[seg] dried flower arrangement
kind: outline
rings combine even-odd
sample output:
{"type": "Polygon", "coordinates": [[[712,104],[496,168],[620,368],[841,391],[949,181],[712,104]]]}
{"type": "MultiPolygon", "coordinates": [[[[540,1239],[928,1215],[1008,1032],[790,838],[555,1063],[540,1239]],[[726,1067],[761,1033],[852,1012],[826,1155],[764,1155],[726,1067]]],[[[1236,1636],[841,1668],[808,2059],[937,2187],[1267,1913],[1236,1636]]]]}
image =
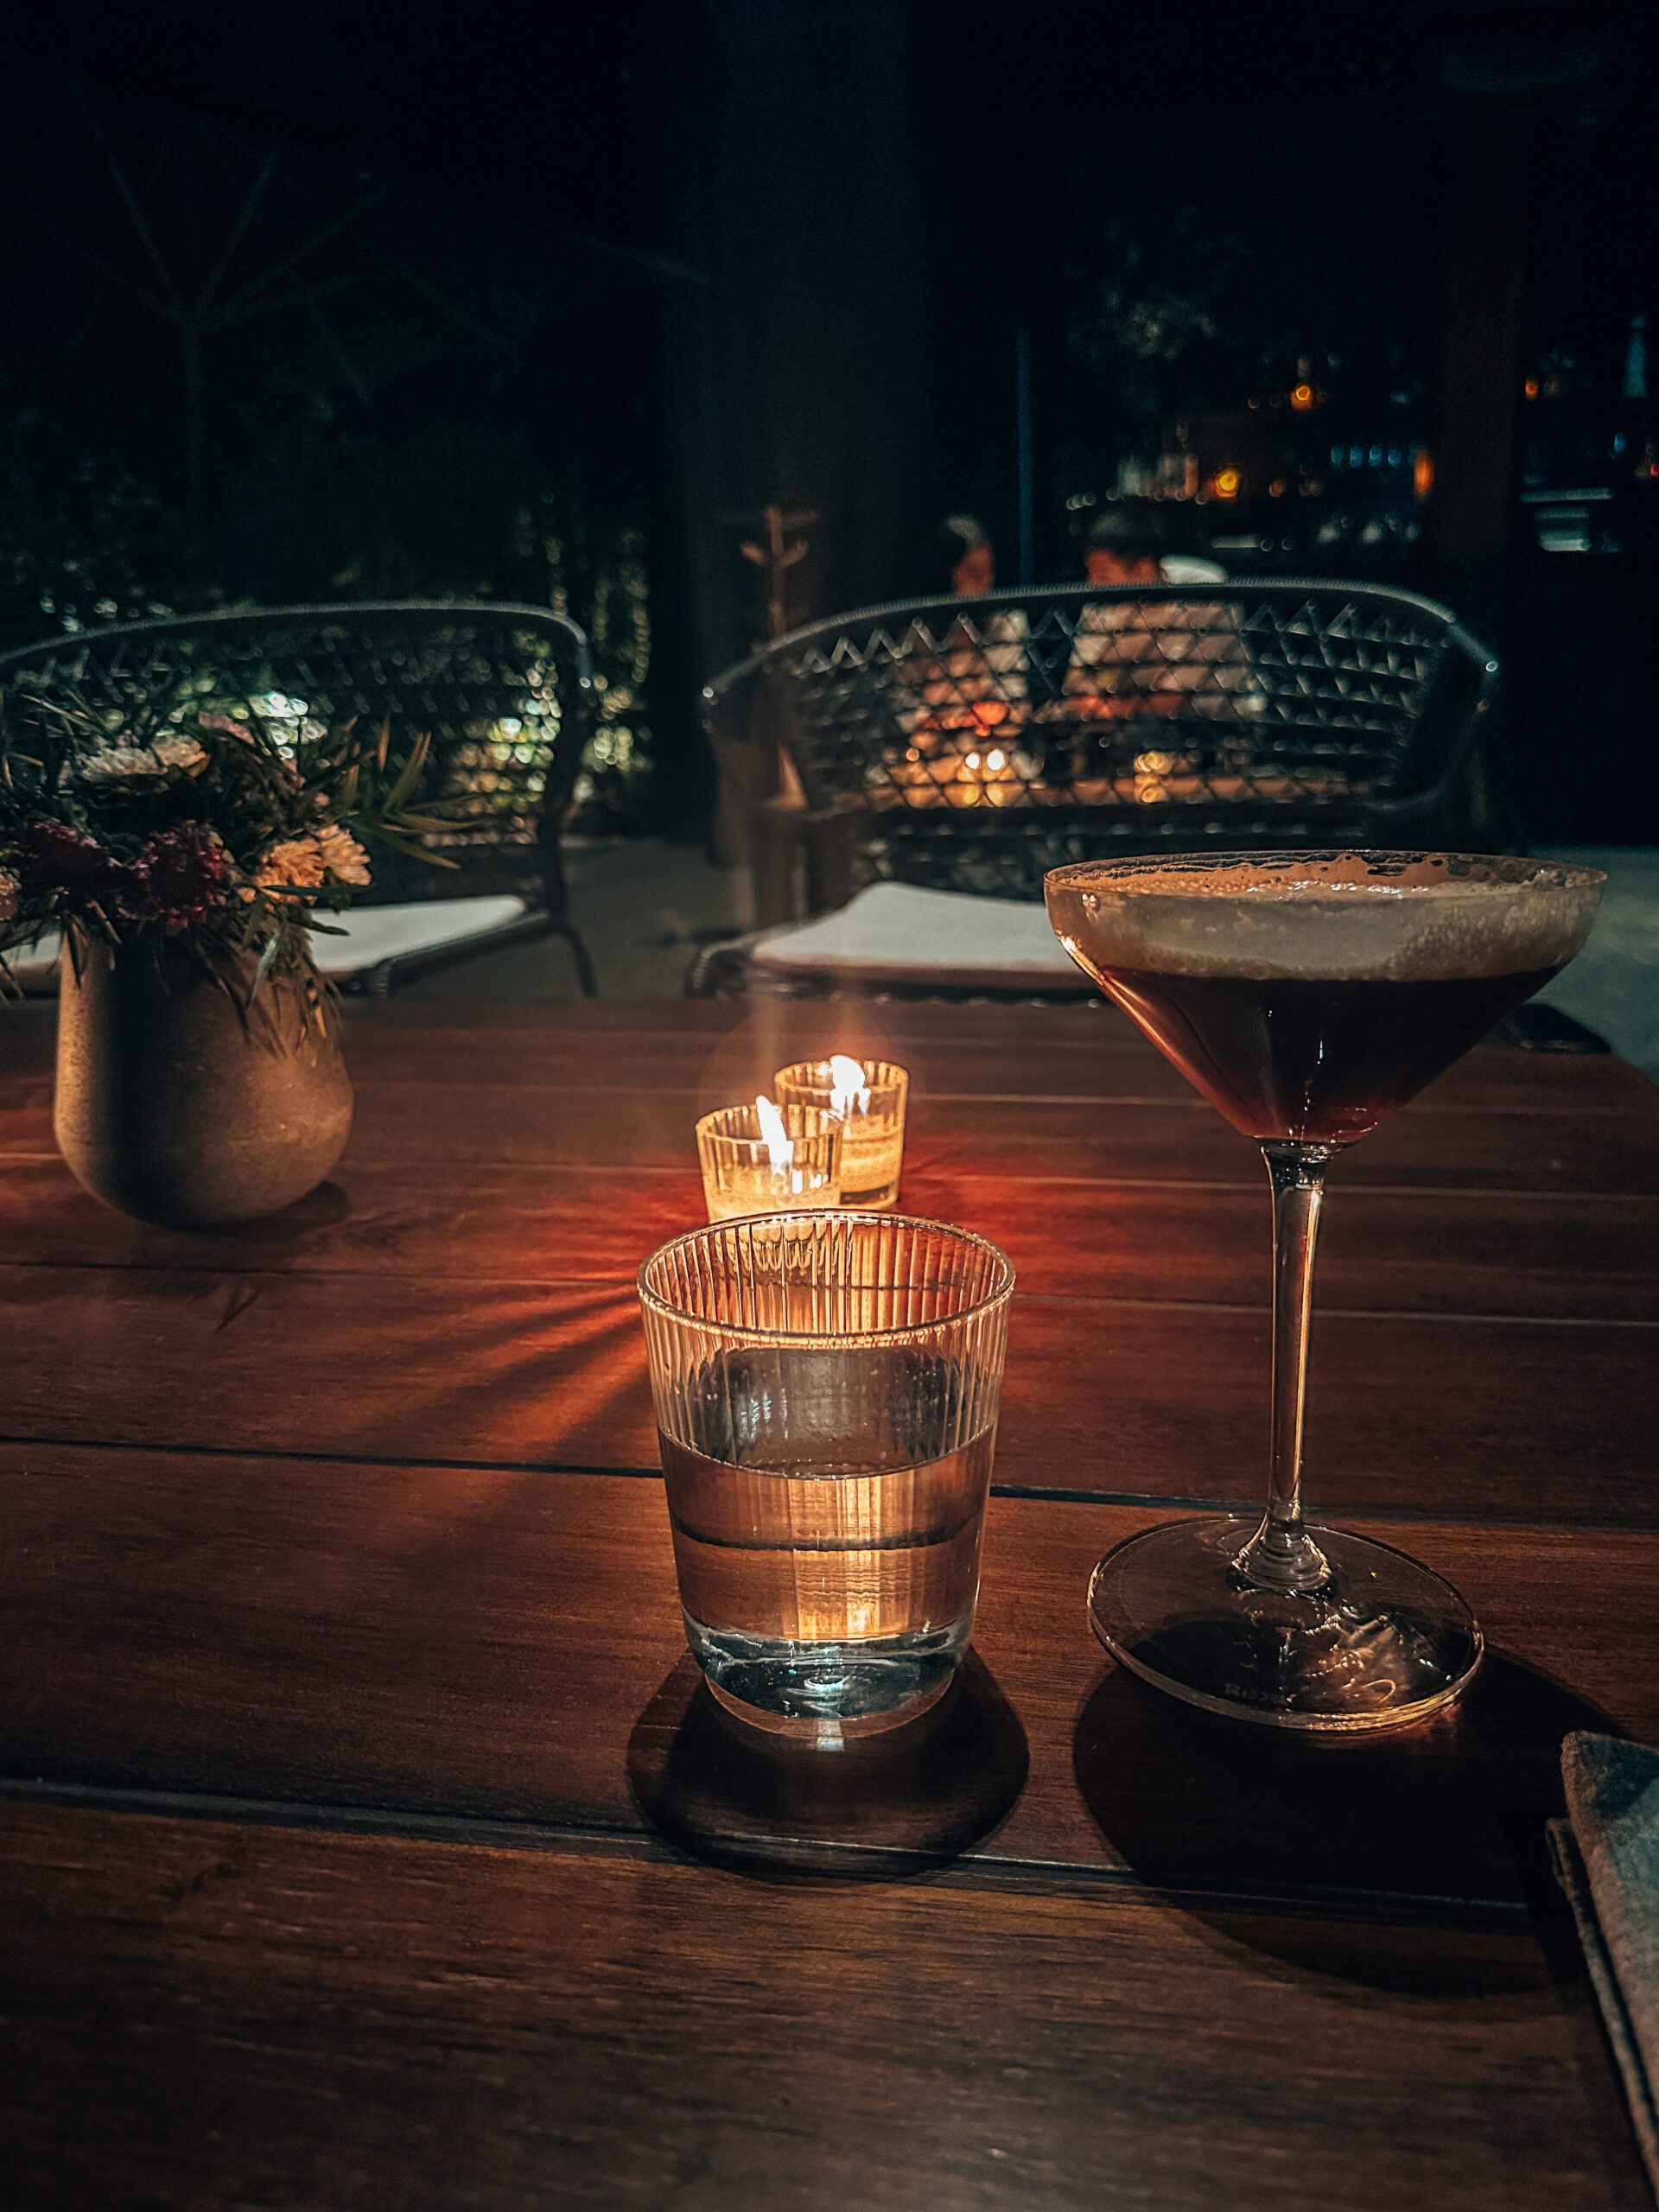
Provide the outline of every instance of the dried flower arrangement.
{"type": "Polygon", "coordinates": [[[361,734],[354,721],[306,729],[158,702],[112,734],[74,701],[29,694],[11,700],[0,729],[0,947],[17,948],[56,924],[78,968],[91,944],[181,941],[222,980],[249,995],[272,976],[295,978],[308,1014],[321,1009],[324,990],[311,956],[311,932],[328,929],[318,912],[343,908],[371,880],[369,844],[376,842],[447,866],[422,840],[445,826],[435,813],[411,810],[429,749],[422,737],[394,768],[389,760],[389,730],[361,734]]]}

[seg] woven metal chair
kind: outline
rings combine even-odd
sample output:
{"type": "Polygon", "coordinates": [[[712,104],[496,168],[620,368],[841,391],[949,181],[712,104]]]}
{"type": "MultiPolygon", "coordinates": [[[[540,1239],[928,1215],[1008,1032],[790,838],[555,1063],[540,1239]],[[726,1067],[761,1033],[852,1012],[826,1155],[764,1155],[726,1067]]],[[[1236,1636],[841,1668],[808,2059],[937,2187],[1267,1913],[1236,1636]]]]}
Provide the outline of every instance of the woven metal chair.
{"type": "MultiPolygon", "coordinates": [[[[1427,840],[1452,814],[1496,690],[1497,661],[1443,606],[1389,588],[1292,580],[1051,589],[880,607],[810,626],[775,641],[706,687],[704,720],[722,748],[741,744],[764,699],[766,727],[783,729],[816,828],[842,830],[858,880],[1033,901],[1047,868],[1080,859],[1146,850],[1407,844],[1427,840]]],[[[789,933],[775,931],[703,954],[687,983],[694,993],[770,988],[819,993],[836,983],[834,957],[789,959],[789,933]]],[[[945,963],[933,982],[916,981],[930,995],[953,987],[945,963]]],[[[880,979],[889,988],[908,988],[900,961],[880,979]]]]}
{"type": "MultiPolygon", "coordinates": [[[[372,728],[388,722],[393,758],[423,732],[432,746],[418,803],[442,802],[446,829],[426,842],[454,865],[442,868],[377,852],[372,887],[336,922],[345,933],[315,938],[317,964],[343,988],[382,995],[410,976],[519,942],[556,934],[569,944],[582,990],[594,992],[592,961],[569,916],[558,838],[592,720],[593,687],[588,642],[579,626],[548,609],[501,603],[410,601],[280,607],[124,625],[51,639],[0,656],[0,696],[15,708],[33,695],[73,696],[115,733],[139,709],[179,715],[208,709],[296,730],[355,716],[372,728]]],[[[49,987],[53,949],[44,944],[22,967],[25,988],[49,987]]]]}

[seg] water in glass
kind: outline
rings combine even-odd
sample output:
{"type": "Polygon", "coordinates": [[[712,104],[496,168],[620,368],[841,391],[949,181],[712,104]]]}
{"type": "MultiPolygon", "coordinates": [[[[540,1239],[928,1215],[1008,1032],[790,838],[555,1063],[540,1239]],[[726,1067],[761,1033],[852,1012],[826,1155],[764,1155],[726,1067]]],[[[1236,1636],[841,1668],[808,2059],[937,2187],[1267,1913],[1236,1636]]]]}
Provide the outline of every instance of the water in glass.
{"type": "Polygon", "coordinates": [[[732,1350],[709,1359],[690,1386],[692,1444],[658,1432],[687,1636],[716,1694],[756,1714],[802,1721],[831,1714],[843,1723],[925,1702],[944,1688],[969,1640],[977,1588],[980,1542],[994,1445],[990,1426],[951,1450],[957,1397],[950,1363],[903,1349],[871,1349],[855,1363],[809,1347],[754,1354],[732,1350]]]}

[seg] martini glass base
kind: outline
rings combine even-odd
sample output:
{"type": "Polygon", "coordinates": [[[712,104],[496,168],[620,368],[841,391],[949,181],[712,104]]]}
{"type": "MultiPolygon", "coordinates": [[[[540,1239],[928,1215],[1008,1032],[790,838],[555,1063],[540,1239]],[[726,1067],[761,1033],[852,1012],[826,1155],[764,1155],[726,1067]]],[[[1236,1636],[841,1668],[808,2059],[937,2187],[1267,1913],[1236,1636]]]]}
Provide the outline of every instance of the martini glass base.
{"type": "Polygon", "coordinates": [[[1335,1733],[1397,1728],[1416,1722],[1457,1698],[1480,1666],[1483,1633],[1459,1593],[1439,1576],[1391,1547],[1340,1530],[1309,1529],[1333,1570],[1327,1584],[1310,1593],[1280,1592],[1244,1584],[1232,1564],[1259,1526],[1258,1517],[1234,1515],[1168,1523],[1141,1533],[1102,1559],[1090,1583],[1089,1615],[1097,1637],[1115,1657],[1152,1686],[1212,1713],[1282,1728],[1335,1733]]]}

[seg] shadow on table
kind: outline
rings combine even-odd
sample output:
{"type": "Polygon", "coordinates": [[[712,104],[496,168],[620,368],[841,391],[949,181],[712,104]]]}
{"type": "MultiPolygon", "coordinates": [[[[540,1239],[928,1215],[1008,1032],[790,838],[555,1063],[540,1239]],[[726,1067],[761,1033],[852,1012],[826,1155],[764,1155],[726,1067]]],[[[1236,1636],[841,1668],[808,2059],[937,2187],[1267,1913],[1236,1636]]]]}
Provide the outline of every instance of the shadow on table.
{"type": "Polygon", "coordinates": [[[776,1880],[873,1880],[913,1875],[945,1865],[1000,1824],[1019,1796],[1029,1764],[1024,1728],[986,1667],[970,1652],[944,1700],[916,1722],[831,1751],[807,1748],[743,1726],[716,1704],[689,1657],[667,1677],[634,1726],[627,1750],[630,1783],[646,1820],[673,1846],[711,1864],[776,1880]]]}
{"type": "Polygon", "coordinates": [[[253,1249],[276,1256],[297,1255],[303,1249],[305,1237],[317,1230],[335,1226],[352,1212],[351,1201],[346,1189],[338,1182],[327,1179],[303,1198],[264,1221],[238,1225],[238,1235],[253,1249]]]}
{"type": "Polygon", "coordinates": [[[1440,1916],[1472,1931],[1507,1917],[1500,1908],[1526,1903],[1550,1916],[1560,1904],[1546,1867],[1544,1820],[1560,1808],[1560,1738],[1574,1727],[1609,1728],[1605,1717],[1585,1700],[1513,1660],[1491,1652],[1475,1683],[1452,1712],[1410,1729],[1364,1739],[1308,1738],[1209,1715],[1154,1692],[1119,1666],[1109,1669],[1084,1707],[1074,1736],[1074,1770],[1084,1802],[1118,1857],[1145,1883],[1231,1939],[1309,1968],[1377,1986],[1451,1995],[1541,1986],[1560,1967],[1513,1955],[1507,1968],[1477,1934],[1440,1945],[1391,1939],[1402,1923],[1440,1916]],[[1344,1941],[1340,1960],[1330,1956],[1330,1910],[1376,1925],[1376,1943],[1344,1941]]]}
{"type": "Polygon", "coordinates": [[[274,1215],[256,1221],[188,1230],[167,1229],[125,1217],[112,1224],[92,1200],[73,1202],[91,1205],[106,1237],[118,1239],[125,1255],[140,1264],[203,1269],[232,1268],[251,1273],[281,1271],[305,1260],[312,1237],[335,1228],[353,1214],[350,1194],[340,1183],[327,1179],[308,1194],[274,1215]]]}
{"type": "Polygon", "coordinates": [[[258,1221],[216,1229],[175,1231],[143,1229],[143,1237],[168,1239],[169,1255],[162,1264],[175,1264],[175,1255],[185,1255],[192,1267],[227,1271],[231,1279],[221,1326],[229,1325],[257,1303],[262,1294],[261,1276],[284,1273],[304,1264],[312,1236],[336,1227],[352,1214],[351,1200],[340,1184],[327,1180],[306,1196],[275,1215],[258,1221]]]}

